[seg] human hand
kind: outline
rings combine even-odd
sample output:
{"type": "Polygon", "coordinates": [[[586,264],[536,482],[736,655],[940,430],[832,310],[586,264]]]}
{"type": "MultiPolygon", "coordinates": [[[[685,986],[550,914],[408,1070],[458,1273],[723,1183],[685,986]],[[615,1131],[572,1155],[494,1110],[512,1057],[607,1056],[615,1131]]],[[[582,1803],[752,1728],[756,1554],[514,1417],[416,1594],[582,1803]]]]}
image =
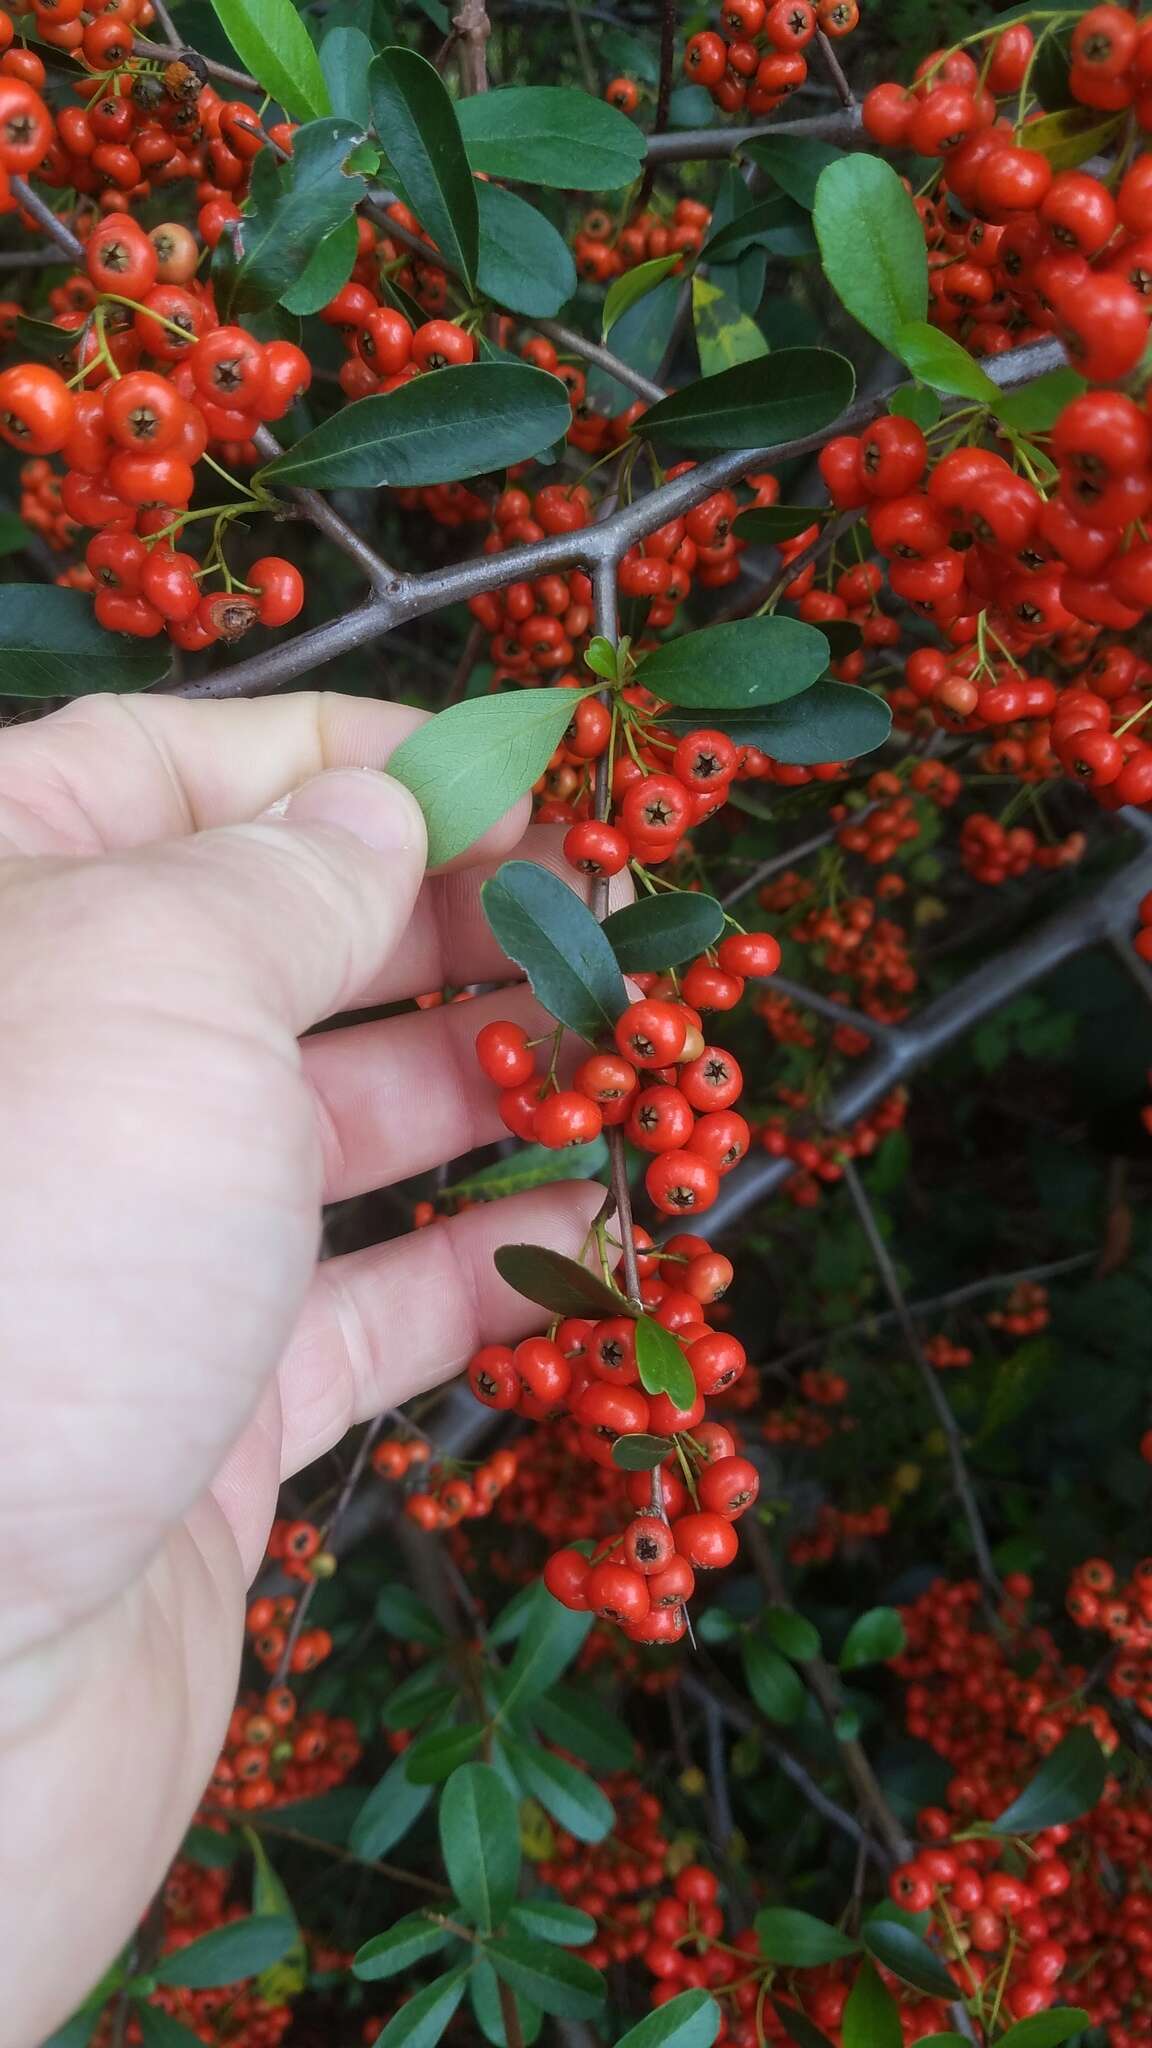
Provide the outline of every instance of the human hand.
{"type": "MultiPolygon", "coordinates": [[[[423,821],[412,797],[377,769],[420,716],[399,706],[303,693],[257,704],[97,697],[0,736],[0,1538],[5,1584],[0,1632],[0,1945],[0,2048],[32,2048],[85,1996],[144,1909],[181,1837],[214,1765],[234,1697],[247,1583],[261,1556],[279,1484],[362,1420],[459,1371],[481,1337],[517,1337],[539,1317],[494,1274],[493,1247],[527,1233],[575,1253],[601,1191],[572,1183],[481,1209],[379,1248],[316,1265],[321,1204],[391,1183],[502,1135],[492,1092],[472,1060],[471,1040],[488,1015],[538,1017],[526,990],[333,1031],[297,1044],[298,1034],[331,1015],[509,972],[479,912],[478,883],[524,829],[524,809],[506,819],[456,871],[425,881],[423,821]]],[[[547,859],[553,833],[535,829],[533,857],[547,859]]]]}

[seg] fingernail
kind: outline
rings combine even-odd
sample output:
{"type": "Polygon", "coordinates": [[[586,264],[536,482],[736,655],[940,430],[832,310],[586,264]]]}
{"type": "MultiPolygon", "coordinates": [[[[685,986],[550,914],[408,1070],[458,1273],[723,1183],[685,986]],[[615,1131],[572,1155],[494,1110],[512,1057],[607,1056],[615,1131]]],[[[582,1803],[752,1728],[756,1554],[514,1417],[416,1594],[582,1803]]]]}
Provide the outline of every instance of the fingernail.
{"type": "Polygon", "coordinates": [[[378,853],[394,854],[415,848],[420,835],[420,813],[414,799],[402,785],[378,770],[364,768],[332,770],[316,776],[268,808],[263,817],[288,823],[337,827],[349,833],[378,853]]]}

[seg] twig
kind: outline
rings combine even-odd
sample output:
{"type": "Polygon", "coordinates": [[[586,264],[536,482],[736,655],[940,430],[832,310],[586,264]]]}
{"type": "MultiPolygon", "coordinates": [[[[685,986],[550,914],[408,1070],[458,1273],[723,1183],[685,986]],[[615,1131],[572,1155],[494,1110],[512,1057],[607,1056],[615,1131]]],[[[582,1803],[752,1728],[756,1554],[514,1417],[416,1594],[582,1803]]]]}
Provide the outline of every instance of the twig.
{"type": "MultiPolygon", "coordinates": [[[[660,63],[656,106],[651,135],[662,135],[667,129],[672,88],[678,9],[676,0],[661,0],[661,24],[660,63]]],[[[635,211],[640,213],[646,205],[656,176],[656,160],[650,156],[635,203],[635,211]]]]}
{"type": "Polygon", "coordinates": [[[502,1978],[498,1978],[498,1986],[501,2017],[507,2048],[524,2048],[524,2038],[520,2020],[519,2009],[514,1991],[502,1978]]]}
{"type": "MultiPolygon", "coordinates": [[[[256,1810],[244,1815],[245,1825],[327,1855],[340,1862],[368,1869],[392,1881],[440,1898],[451,1898],[450,1887],[408,1869],[375,1859],[359,1857],[341,1846],[310,1835],[281,1823],[265,1811],[256,1810]]],[[[211,1816],[235,1822],[235,1809],[205,1805],[201,1810],[211,1816]]]]}
{"type": "Polygon", "coordinates": [[[59,266],[64,258],[59,247],[46,247],[41,249],[0,251],[0,270],[9,271],[31,268],[42,268],[59,266]]]}
{"type": "MultiPolygon", "coordinates": [[[[487,46],[491,31],[491,23],[483,0],[463,0],[459,11],[452,19],[459,38],[460,76],[461,93],[466,96],[483,93],[488,91],[487,46]]],[[[508,2048],[517,2048],[510,2038],[508,2048]]]]}
{"type": "MultiPolygon", "coordinates": [[[[210,58],[198,56],[209,76],[239,89],[251,91],[263,96],[263,88],[255,78],[243,71],[210,58]]],[[[171,56],[171,46],[154,44],[136,36],[133,45],[135,54],[144,56],[167,57],[171,56]]],[[[178,43],[176,47],[184,47],[178,43]]]]}
{"type": "Polygon", "coordinates": [[[667,395],[664,387],[637,371],[601,344],[591,341],[576,330],[556,321],[545,319],[534,319],[531,323],[535,330],[549,337],[560,349],[579,356],[585,361],[608,373],[650,404],[656,404],[667,395]]]}
{"type": "Polygon", "coordinates": [[[828,141],[840,145],[848,145],[864,135],[859,108],[844,108],[833,113],[802,118],[793,122],[706,129],[686,129],[651,135],[648,142],[648,159],[658,162],[697,161],[726,159],[750,143],[776,133],[828,141]]]}
{"type": "Polygon", "coordinates": [[[571,30],[574,49],[586,90],[594,96],[598,91],[598,79],[582,17],[585,0],[565,0],[571,30]]]}
{"type": "Polygon", "coordinates": [[[184,47],[175,23],[164,0],[153,0],[153,10],[154,18],[171,49],[178,50],[184,47]]]}
{"type": "Polygon", "coordinates": [[[440,708],[446,708],[462,699],[484,646],[487,635],[479,621],[472,620],[470,627],[456,667],[451,676],[448,690],[440,708]]]}
{"type": "MultiPolygon", "coordinates": [[[[809,566],[835,547],[839,540],[858,523],[863,516],[861,512],[854,510],[839,515],[828,523],[814,539],[781,570],[775,581],[764,590],[756,589],[752,595],[734,603],[718,615],[714,623],[723,623],[774,609],[793,580],[809,566]]],[[[817,508],[813,507],[813,523],[819,517],[817,508]]]]}
{"type": "Polygon", "coordinates": [[[734,1830],[734,1820],[728,1782],[723,1727],[723,1717],[718,1704],[710,1692],[705,1688],[702,1703],[708,1758],[707,1774],[712,1822],[713,1845],[719,1858],[728,1857],[734,1830]]]}
{"type": "Polygon", "coordinates": [[[82,263],[84,258],[84,246],[70,228],[32,188],[24,178],[14,175],[10,180],[11,193],[21,209],[37,221],[74,263],[82,263]]]}
{"type": "Polygon", "coordinates": [[[842,105],[847,110],[856,108],[856,102],[854,91],[842,67],[832,42],[823,30],[818,30],[815,39],[816,44],[823,62],[842,105]]]}
{"type": "MultiPolygon", "coordinates": [[[[396,592],[403,586],[403,577],[367,544],[320,493],[305,487],[289,487],[288,494],[307,519],[362,569],[374,592],[396,592]]],[[[280,443],[267,426],[260,426],[253,437],[254,443],[260,453],[269,460],[283,453],[280,443]]]]}
{"type": "MultiPolygon", "coordinates": [[[[331,1511],[321,1531],[321,1549],[327,1548],[329,1538],[338,1525],[348,1506],[364,1473],[377,1437],[384,1425],[385,1417],[380,1417],[366,1427],[331,1511]]],[[[291,1659],[319,1581],[313,1576],[305,1584],[298,1600],[272,1683],[276,1686],[283,1684],[290,1668],[291,1659]]]]}
{"type": "Polygon", "coordinates": [[[847,1024],[864,1032],[874,1040],[882,1039],[891,1027],[884,1023],[849,1005],[840,1003],[832,997],[814,990],[787,977],[774,974],[771,978],[770,988],[796,1003],[837,1024],[847,1024]]]}

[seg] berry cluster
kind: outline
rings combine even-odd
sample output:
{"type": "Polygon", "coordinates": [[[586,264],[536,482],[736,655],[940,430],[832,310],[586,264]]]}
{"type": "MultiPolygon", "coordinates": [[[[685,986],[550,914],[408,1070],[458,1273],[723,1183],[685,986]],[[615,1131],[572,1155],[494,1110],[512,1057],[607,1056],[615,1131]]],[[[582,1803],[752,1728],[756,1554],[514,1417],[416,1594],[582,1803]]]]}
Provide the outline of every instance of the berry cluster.
{"type": "Polygon", "coordinates": [[[651,208],[638,212],[617,229],[610,213],[599,207],[585,215],[571,243],[579,275],[595,283],[607,283],[625,271],[652,260],[682,252],[686,257],[698,252],[704,244],[711,219],[711,210],[704,202],[688,197],[679,197],[667,221],[651,208]]]}
{"type": "Polygon", "coordinates": [[[1021,1282],[1012,1288],[1003,1306],[989,1311],[985,1319],[989,1327],[1003,1331],[1013,1336],[1027,1336],[1036,1334],[1048,1326],[1050,1319],[1048,1290],[1041,1284],[1036,1282],[1021,1282]]]}
{"type": "Polygon", "coordinates": [[[694,82],[707,87],[716,105],[727,114],[743,110],[756,117],[773,113],[809,76],[806,52],[818,33],[837,39],[849,35],[860,20],[857,0],[733,0],[724,0],[716,30],[702,30],[688,39],[683,60],[685,74],[694,82]]]}
{"type": "Polygon", "coordinates": [[[1152,1722],[1152,1558],[1139,1560],[1125,1583],[1109,1561],[1095,1557],[1080,1564],[1072,1574],[1066,1598],[1067,1611],[1080,1628],[1101,1632],[1124,1653],[1110,1662],[1104,1679],[1116,1699],[1131,1701],[1140,1714],[1152,1722]]]}

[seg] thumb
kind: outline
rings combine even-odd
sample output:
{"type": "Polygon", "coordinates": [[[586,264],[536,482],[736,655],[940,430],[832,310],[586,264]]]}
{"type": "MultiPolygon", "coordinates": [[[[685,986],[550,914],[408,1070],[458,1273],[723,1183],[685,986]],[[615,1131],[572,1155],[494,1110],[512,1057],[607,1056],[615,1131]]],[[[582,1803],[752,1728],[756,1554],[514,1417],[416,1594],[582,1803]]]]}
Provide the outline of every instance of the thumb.
{"type": "Polygon", "coordinates": [[[398,944],[410,920],[426,867],[426,831],[419,804],[404,786],[382,772],[367,768],[332,770],[310,779],[251,824],[208,831],[169,850],[208,888],[212,913],[245,951],[250,981],[295,1034],[355,1003],[398,944]]]}

